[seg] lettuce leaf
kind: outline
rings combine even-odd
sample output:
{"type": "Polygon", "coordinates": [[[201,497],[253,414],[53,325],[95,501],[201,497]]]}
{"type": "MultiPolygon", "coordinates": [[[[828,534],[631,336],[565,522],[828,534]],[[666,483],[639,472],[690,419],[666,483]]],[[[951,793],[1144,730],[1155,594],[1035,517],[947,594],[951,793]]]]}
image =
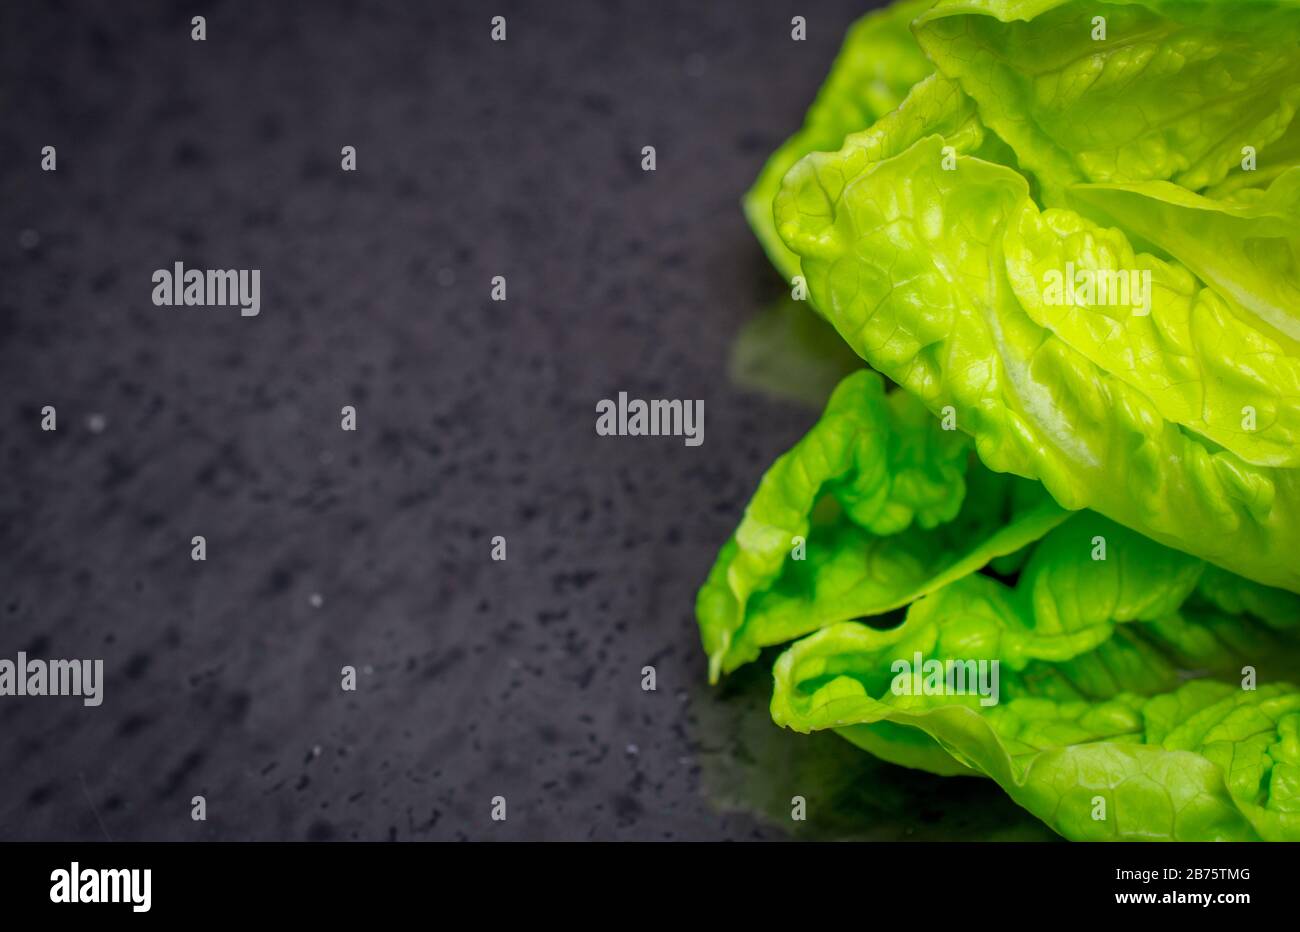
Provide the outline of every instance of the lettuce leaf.
{"type": "MultiPolygon", "coordinates": [[[[1040,210],[1027,197],[1011,216],[1002,242],[1006,271],[1016,299],[1029,317],[1103,370],[1140,392],[1166,420],[1188,427],[1254,465],[1293,467],[1300,465],[1300,351],[1229,298],[1205,286],[1184,267],[1135,251],[1122,230],[1102,228],[1070,210],[1040,210]],[[1102,284],[1067,303],[1062,300],[1074,284],[1063,280],[1070,273],[1102,284]]],[[[1187,247],[1193,253],[1222,242],[1228,264],[1238,258],[1235,275],[1247,269],[1246,250],[1267,261],[1295,265],[1289,246],[1276,225],[1272,250],[1260,235],[1243,249],[1243,230],[1219,230],[1220,235],[1210,239],[1212,229],[1252,222],[1216,209],[1177,208],[1151,194],[1139,205],[1129,204],[1134,196],[1112,188],[1096,191],[1117,199],[1126,215],[1157,204],[1194,214],[1196,221],[1185,223],[1186,232],[1164,236],[1151,230],[1163,244],[1181,243],[1201,227],[1209,239],[1205,247],[1187,247]]],[[[1300,300],[1300,287],[1293,283],[1256,287],[1254,292],[1280,296],[1293,289],[1300,300]]],[[[1287,282],[1287,278],[1260,271],[1243,276],[1243,282],[1287,282]]],[[[1165,182],[1152,182],[1141,190],[1183,191],[1165,182]]]]}
{"type": "MultiPolygon", "coordinates": [[[[852,622],[827,627],[795,644],[776,663],[772,712],[775,722],[803,732],[830,728],[885,759],[943,774],[975,773],[994,778],[1017,802],[1072,839],[1300,840],[1300,692],[1273,677],[1295,667],[1297,614],[1281,625],[1247,612],[1205,623],[1216,612],[1201,599],[1201,579],[1208,574],[1221,589],[1232,577],[1085,511],[1044,537],[1014,589],[980,575],[967,576],[915,602],[902,625],[885,632],[852,622]],[[917,656],[940,662],[998,662],[998,689],[990,704],[975,691],[914,694],[898,661],[914,664],[917,656]],[[1212,680],[1183,681],[1188,671],[1234,676],[1243,661],[1258,667],[1262,685],[1253,691],[1212,680]],[[1098,537],[1107,541],[1106,560],[1094,559],[1098,537]],[[1106,815],[1097,819],[1098,799],[1105,800],[1106,815]]],[[[1241,581],[1259,606],[1295,597],[1241,581]]]]}
{"type": "MultiPolygon", "coordinates": [[[[1073,186],[1068,193],[1073,205],[1146,240],[1176,259],[1229,300],[1228,307],[1246,311],[1251,324],[1264,330],[1272,342],[1285,342],[1291,354],[1300,354],[1300,167],[1293,167],[1278,175],[1267,188],[1242,190],[1231,196],[1211,199],[1166,182],[1073,186]]],[[[1271,373],[1295,361],[1273,358],[1267,368],[1271,373]]],[[[1294,408],[1300,397],[1292,388],[1290,406],[1294,408]]]]}
{"type": "MultiPolygon", "coordinates": [[[[952,405],[959,428],[973,435],[980,458],[991,469],[1041,481],[1066,509],[1090,508],[1169,546],[1185,550],[1264,584],[1300,590],[1300,567],[1292,557],[1300,547],[1300,471],[1253,464],[1217,443],[1229,435],[1216,429],[1213,442],[1190,430],[1161,411],[1189,420],[1190,405],[1174,410],[1175,391],[1155,403],[1141,391],[1159,377],[1121,366],[1105,369],[1069,341],[1096,324],[1118,331],[1109,321],[1077,315],[1032,316],[1014,282],[1028,273],[1015,265],[1024,258],[1023,232],[1031,222],[1043,222],[1024,178],[1011,168],[964,156],[945,171],[944,137],[931,134],[894,158],[865,159],[859,140],[870,133],[849,140],[839,153],[810,155],[790,171],[775,204],[779,230],[802,264],[812,301],[863,359],[921,399],[933,412],[952,405]]],[[[1187,306],[1156,303],[1151,310],[1152,326],[1193,338],[1178,316],[1187,306]]],[[[1213,375],[1249,369],[1246,360],[1225,360],[1213,375]]],[[[1154,351],[1176,357],[1179,347],[1160,345],[1154,351]]],[[[1108,351],[1099,340],[1092,357],[1108,351]]],[[[1214,360],[1213,346],[1199,357],[1214,360]]]]}
{"type": "Polygon", "coordinates": [[[1067,517],[1033,485],[990,473],[971,461],[969,439],[957,431],[946,431],[915,399],[903,392],[886,393],[879,374],[865,370],[847,377],[834,392],[821,419],[795,447],[779,458],[764,476],[735,534],[723,547],[697,598],[696,610],[713,680],[758,657],[761,647],[782,643],[836,621],[891,612],[951,580],[976,571],[994,557],[1017,552],[1067,517]]]}
{"type": "Polygon", "coordinates": [[[1292,1],[1251,4],[1150,0],[1129,3],[1068,0],[942,0],[917,20],[916,38],[940,72],[957,81],[978,103],[982,120],[1015,150],[1021,165],[1038,176],[1050,204],[1059,205],[1059,192],[1068,183],[1169,180],[1194,191],[1222,181],[1239,162],[1244,144],[1261,148],[1283,136],[1300,102],[1300,5],[1292,1]],[[1105,39],[1100,38],[1093,19],[1105,18],[1105,39]]]}
{"type": "Polygon", "coordinates": [[[828,659],[815,654],[850,636],[849,623],[815,634],[778,660],[774,719],[799,731],[884,722],[920,729],[973,769],[994,779],[1016,802],[1071,840],[1300,841],[1296,786],[1300,786],[1300,693],[1287,684],[1269,685],[1248,693],[1214,681],[1192,681],[1169,693],[1146,700],[1129,694],[1098,702],[1022,699],[1010,701],[994,715],[983,715],[961,704],[899,708],[871,697],[852,679],[841,675],[807,699],[790,700],[786,681],[800,681],[828,659]],[[1101,801],[1105,818],[1092,818],[1101,801]]]}
{"type": "Polygon", "coordinates": [[[1202,191],[1206,196],[1217,199],[1233,197],[1249,191],[1268,187],[1282,174],[1300,165],[1300,120],[1293,119],[1282,137],[1262,147],[1256,147],[1256,162],[1253,170],[1246,170],[1244,166],[1232,172],[1221,182],[1202,191]]]}

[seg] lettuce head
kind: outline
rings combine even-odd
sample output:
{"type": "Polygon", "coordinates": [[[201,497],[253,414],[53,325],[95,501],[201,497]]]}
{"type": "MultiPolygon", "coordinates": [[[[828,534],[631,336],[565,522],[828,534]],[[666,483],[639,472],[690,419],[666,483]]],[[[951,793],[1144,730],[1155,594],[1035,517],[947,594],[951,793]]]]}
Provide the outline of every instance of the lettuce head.
{"type": "Polygon", "coordinates": [[[770,467],[698,594],[696,611],[713,681],[778,645],[771,713],[775,723],[802,732],[830,729],[882,760],[945,775],[986,777],[1065,838],[1085,840],[1300,840],[1300,405],[1300,0],[906,0],[855,23],[802,128],[774,154],[743,202],[747,218],[776,269],[866,365],[840,382],[811,431],[770,467]]]}

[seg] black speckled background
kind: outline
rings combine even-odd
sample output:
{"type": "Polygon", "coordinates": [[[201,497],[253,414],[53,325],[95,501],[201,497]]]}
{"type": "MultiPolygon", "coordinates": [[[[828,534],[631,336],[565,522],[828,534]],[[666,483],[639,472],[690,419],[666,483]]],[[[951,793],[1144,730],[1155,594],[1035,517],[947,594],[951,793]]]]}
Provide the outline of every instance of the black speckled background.
{"type": "Polygon", "coordinates": [[[0,656],[103,657],[107,681],[101,708],[56,698],[0,698],[0,840],[949,838],[1046,836],[989,784],[935,778],[879,764],[834,737],[781,733],[766,716],[767,675],[759,665],[710,691],[692,617],[694,592],[764,468],[814,420],[814,411],[757,397],[729,383],[725,363],[734,334],[779,288],[737,206],[766,155],[798,124],[850,21],[870,5],[859,2],[596,3],[4,2],[0,21],[0,656]],[[193,267],[262,269],[262,312],[152,306],[150,274],[178,259],[193,267]],[[595,436],[595,402],[623,390],[635,396],[705,399],[705,442],[595,436]],[[789,822],[789,797],[808,797],[809,822],[789,822]],[[490,43],[488,19],[508,16],[508,42],[490,43]],[[359,172],[339,171],[340,146],[357,146],[359,172]],[[489,301],[489,279],[507,276],[509,302],[489,301]],[[361,670],[355,694],[338,688],[343,664],[361,670]],[[359,408],[357,433],[338,429],[343,404],[359,408]],[[57,146],[58,172],[39,171],[41,146],[57,146]],[[808,17],[808,41],[789,40],[793,14],[808,17]],[[208,17],[207,42],[189,40],[193,14],[208,17]],[[45,404],[58,407],[58,432],[38,429],[45,404]],[[644,144],[657,146],[658,172],[639,170],[644,144]],[[190,820],[193,795],[207,796],[209,821],[190,820]],[[658,691],[640,690],[642,665],[658,668],[658,691]],[[495,534],[508,538],[508,561],[488,559],[495,534]],[[508,821],[489,819],[492,796],[508,798],[508,821]],[[207,536],[208,561],[189,559],[194,534],[207,536]]]}

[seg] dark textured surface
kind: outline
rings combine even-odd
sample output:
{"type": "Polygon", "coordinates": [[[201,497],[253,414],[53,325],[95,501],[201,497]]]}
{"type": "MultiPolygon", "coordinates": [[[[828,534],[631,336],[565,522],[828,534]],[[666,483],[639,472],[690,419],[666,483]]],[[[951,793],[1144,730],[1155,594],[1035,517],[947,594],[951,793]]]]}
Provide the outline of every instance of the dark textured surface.
{"type": "Polygon", "coordinates": [[[765,156],[798,122],[860,3],[736,3],[717,4],[204,4],[6,3],[0,13],[0,283],[0,456],[0,656],[104,657],[105,704],[89,710],[74,699],[0,699],[0,839],[785,838],[790,794],[809,795],[811,834],[936,838],[1025,827],[1025,819],[988,785],[942,780],[875,764],[832,737],[782,734],[766,719],[761,671],[711,693],[691,616],[695,589],[765,466],[812,422],[812,412],[746,395],[725,380],[729,341],[777,287],[737,205],[765,156]],[[245,320],[234,309],[153,307],[150,274],[178,259],[194,267],[262,269],[262,314],[245,320]],[[595,436],[594,403],[623,389],[635,396],[705,399],[705,442],[595,436]],[[803,769],[823,757],[839,790],[825,789],[803,769]],[[508,42],[487,41],[491,14],[508,15],[508,42]],[[357,693],[339,690],[342,665],[362,670],[357,693]],[[490,302],[488,280],[508,276],[509,302],[490,302]],[[789,40],[792,14],[809,17],[808,42],[789,40]],[[338,170],[343,144],[358,147],[358,173],[338,170]],[[41,146],[58,146],[58,172],[39,171],[41,146]],[[658,173],[638,169],[643,144],[658,147],[658,173]],[[358,406],[359,431],[339,430],[342,405],[358,406]],[[189,40],[192,14],[208,16],[208,41],[189,40]],[[39,409],[57,406],[59,431],[41,433],[39,409]],[[489,820],[490,797],[508,797],[508,822],[489,820]],[[209,821],[190,821],[192,795],[208,797],[209,821]],[[190,561],[192,535],[207,536],[208,562],[190,561]],[[642,665],[657,666],[659,691],[640,690],[642,665]],[[494,534],[508,538],[508,561],[488,559],[494,534]]]}

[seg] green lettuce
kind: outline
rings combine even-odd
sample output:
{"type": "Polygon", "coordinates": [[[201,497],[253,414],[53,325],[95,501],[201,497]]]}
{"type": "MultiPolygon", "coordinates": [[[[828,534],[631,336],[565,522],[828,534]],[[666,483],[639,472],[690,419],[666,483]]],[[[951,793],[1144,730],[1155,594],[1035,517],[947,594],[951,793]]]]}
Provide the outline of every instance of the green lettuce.
{"type": "Polygon", "coordinates": [[[1029,696],[1008,701],[989,716],[953,702],[922,703],[900,708],[869,696],[857,680],[841,675],[807,697],[792,698],[789,683],[802,683],[839,659],[838,649],[854,654],[870,649],[856,637],[862,627],[850,624],[825,630],[799,643],[778,661],[773,719],[796,730],[857,727],[883,721],[922,732],[973,771],[992,777],[1014,800],[1067,838],[1078,840],[1256,840],[1300,840],[1300,693],[1288,684],[1267,685],[1248,693],[1209,679],[1189,682],[1172,691],[1149,699],[1126,693],[1104,701],[1060,701],[1029,696]]]}
{"type": "Polygon", "coordinates": [[[1243,145],[1263,147],[1281,137],[1292,122],[1300,95],[1300,6],[1292,2],[1237,3],[1179,0],[1136,2],[1076,0],[942,0],[919,18],[916,37],[931,60],[978,102],[982,120],[1014,148],[1022,166],[1038,175],[1049,193],[1071,182],[1170,180],[1194,191],[1221,181],[1239,164],[1243,145]],[[1099,38],[1098,17],[1104,20],[1105,38],[1099,38]]]}
{"type": "Polygon", "coordinates": [[[1228,299],[1234,312],[1246,311],[1250,324],[1266,333],[1268,342],[1281,344],[1285,352],[1274,352],[1267,373],[1285,367],[1291,371],[1287,389],[1293,407],[1300,397],[1294,377],[1295,357],[1300,355],[1300,167],[1292,167],[1277,175],[1266,188],[1240,190],[1229,196],[1210,198],[1166,182],[1072,186],[1069,192],[1073,204],[1081,211],[1090,212],[1101,222],[1117,226],[1172,257],[1228,299]]]}
{"type": "Polygon", "coordinates": [[[941,0],[898,5],[857,24],[803,129],[775,155],[744,203],[752,227],[784,277],[805,279],[809,303],[869,367],[843,380],[813,430],[769,469],[700,591],[696,611],[713,681],[779,644],[771,717],[798,732],[832,730],[882,760],[939,774],[985,777],[1068,839],[1300,840],[1300,557],[1300,41],[1300,0],[941,0]],[[873,48],[896,80],[881,82],[854,52],[873,48]]]}
{"type": "Polygon", "coordinates": [[[828,627],[790,648],[776,663],[772,718],[798,731],[832,729],[886,760],[943,774],[966,772],[991,776],[1018,802],[1065,836],[1080,839],[1293,840],[1300,837],[1300,693],[1275,677],[1296,663],[1297,597],[1241,581],[1084,511],[1043,539],[1015,588],[978,574],[959,580],[913,603],[903,624],[885,631],[850,622],[828,627]],[[999,663],[997,703],[985,705],[977,693],[925,695],[909,687],[899,662],[913,664],[918,656],[939,663],[999,663]],[[1185,682],[1188,671],[1233,677],[1250,660],[1264,683],[1254,690],[1208,678],[1185,682]],[[1229,617],[1201,585],[1208,574],[1208,586],[1238,612],[1229,617]],[[1108,542],[1107,559],[1094,559],[1099,536],[1108,542]]]}
{"type": "Polygon", "coordinates": [[[989,472],[971,460],[969,439],[958,431],[945,431],[914,398],[903,392],[886,393],[880,375],[864,370],[846,378],[834,392],[819,423],[765,473],[737,531],[725,545],[697,598],[696,610],[713,680],[758,657],[762,647],[783,643],[831,623],[897,610],[949,581],[976,571],[994,558],[1018,552],[1063,520],[1067,514],[1031,484],[989,472]]]}
{"type": "MultiPolygon", "coordinates": [[[[987,467],[1041,481],[1060,504],[1069,509],[1091,508],[1169,545],[1182,548],[1263,583],[1300,588],[1300,471],[1252,463],[1226,445],[1250,451],[1278,435],[1284,463],[1287,421],[1275,432],[1267,419],[1268,375],[1285,369],[1268,364],[1254,381],[1249,361],[1222,357],[1221,345],[1255,347],[1265,357],[1286,351],[1227,307],[1230,299],[1200,287],[1181,266],[1134,254],[1118,233],[1109,248],[1091,248],[1083,220],[1067,211],[1043,213],[1031,199],[1025,178],[1006,166],[959,155],[956,171],[942,169],[945,137],[930,135],[894,158],[871,162],[850,145],[834,155],[811,155],[790,172],[776,203],[779,229],[800,258],[812,301],[868,363],[919,397],[934,412],[950,405],[987,467]],[[1122,261],[1153,275],[1152,309],[1145,318],[1126,306],[1047,308],[1035,264],[1053,248],[1091,269],[1122,261]],[[1248,402],[1266,412],[1256,433],[1231,430],[1248,402]],[[1213,390],[1225,393],[1217,407],[1206,407],[1213,390]]],[[[1284,395],[1278,411],[1294,403],[1284,395]]]]}

